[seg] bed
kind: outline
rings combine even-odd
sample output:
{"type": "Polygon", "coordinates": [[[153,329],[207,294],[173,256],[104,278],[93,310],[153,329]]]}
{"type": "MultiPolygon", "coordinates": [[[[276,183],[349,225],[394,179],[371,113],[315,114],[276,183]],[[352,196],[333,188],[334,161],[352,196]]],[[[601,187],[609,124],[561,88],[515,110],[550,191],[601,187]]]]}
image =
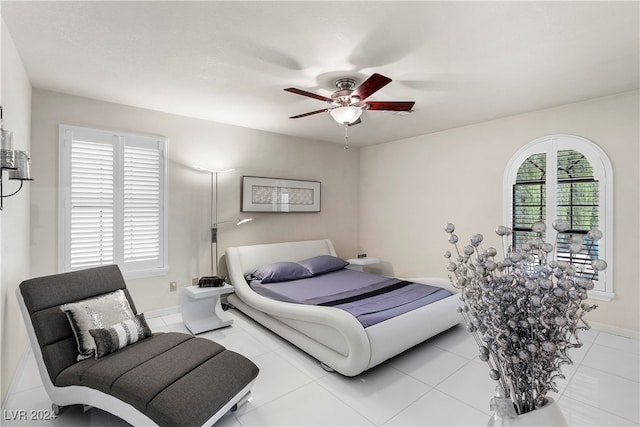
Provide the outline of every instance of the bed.
{"type": "Polygon", "coordinates": [[[366,327],[352,314],[336,306],[317,305],[283,301],[257,293],[248,282],[246,277],[260,267],[274,263],[287,261],[296,262],[323,255],[337,256],[330,240],[311,240],[235,247],[226,249],[226,259],[230,281],[236,291],[227,298],[229,302],[244,313],[320,361],[325,369],[334,370],[345,376],[355,376],[447,329],[459,323],[461,318],[456,310],[459,304],[459,297],[447,278],[413,278],[406,281],[446,288],[452,295],[366,327]]]}

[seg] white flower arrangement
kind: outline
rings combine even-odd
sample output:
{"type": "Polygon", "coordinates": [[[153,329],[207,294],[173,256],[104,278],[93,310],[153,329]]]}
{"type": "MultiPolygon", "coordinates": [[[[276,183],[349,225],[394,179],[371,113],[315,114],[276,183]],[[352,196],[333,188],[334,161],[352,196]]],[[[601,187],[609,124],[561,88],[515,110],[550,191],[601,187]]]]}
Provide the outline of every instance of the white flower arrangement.
{"type": "MultiPolygon", "coordinates": [[[[554,380],[564,377],[560,366],[573,363],[567,353],[569,349],[583,346],[576,334],[591,327],[583,320],[583,314],[597,307],[586,303],[587,291],[594,288],[593,276],[607,267],[605,260],[593,259],[588,273],[584,262],[572,262],[584,248],[583,241],[588,241],[591,246],[603,236],[599,230],[590,231],[586,238],[574,237],[569,245],[569,262],[554,259],[555,246],[540,238],[547,228],[543,222],[535,222],[531,228],[539,237],[525,242],[518,250],[504,249],[510,247],[507,241],[512,233],[511,228],[500,226],[495,230],[503,242],[504,260],[495,260],[498,252],[494,247],[482,248],[483,235],[473,235],[469,244],[460,250],[454,224],[446,224],[445,230],[449,235],[449,242],[455,246],[457,257],[453,257],[450,251],[445,251],[445,258],[449,259],[447,267],[452,284],[461,291],[462,306],[458,308],[466,323],[466,329],[473,334],[479,348],[479,358],[490,365],[489,376],[498,382],[496,396],[492,401],[492,408],[503,416],[512,417],[529,412],[545,405],[547,393],[551,390],[558,391],[554,380]]],[[[556,220],[552,227],[558,232],[565,232],[569,227],[565,220],[556,220]]]]}

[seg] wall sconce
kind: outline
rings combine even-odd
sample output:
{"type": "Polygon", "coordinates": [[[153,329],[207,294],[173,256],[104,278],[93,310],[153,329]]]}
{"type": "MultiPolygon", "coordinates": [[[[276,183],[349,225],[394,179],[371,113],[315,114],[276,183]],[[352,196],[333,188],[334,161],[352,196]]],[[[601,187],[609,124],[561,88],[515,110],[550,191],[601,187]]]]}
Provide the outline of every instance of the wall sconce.
{"type": "Polygon", "coordinates": [[[3,199],[17,194],[22,188],[24,181],[29,181],[33,179],[30,176],[30,157],[27,151],[13,150],[13,132],[4,129],[3,124],[2,106],[0,106],[0,211],[3,207],[3,199]],[[4,195],[3,182],[3,172],[5,169],[9,171],[9,180],[20,180],[20,185],[17,190],[9,194],[4,195]]]}

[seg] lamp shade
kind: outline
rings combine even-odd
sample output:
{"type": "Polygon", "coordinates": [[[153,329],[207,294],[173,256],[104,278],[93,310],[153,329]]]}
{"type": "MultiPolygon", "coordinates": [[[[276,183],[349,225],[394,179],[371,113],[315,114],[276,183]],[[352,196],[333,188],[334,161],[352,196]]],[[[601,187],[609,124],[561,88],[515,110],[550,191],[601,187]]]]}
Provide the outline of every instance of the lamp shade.
{"type": "Polygon", "coordinates": [[[335,121],[341,124],[350,124],[354,122],[359,118],[362,113],[362,109],[358,107],[350,106],[342,106],[330,110],[331,115],[335,121]]]}
{"type": "Polygon", "coordinates": [[[30,157],[28,152],[24,151],[15,151],[15,170],[10,170],[9,175],[9,179],[16,180],[33,180],[30,176],[30,157]]]}
{"type": "Polygon", "coordinates": [[[204,167],[200,165],[192,165],[193,168],[199,171],[207,172],[216,174],[219,173],[225,173],[230,172],[236,170],[232,168],[231,169],[219,170],[212,169],[204,167]]]}
{"type": "Polygon", "coordinates": [[[13,150],[13,132],[5,130],[0,127],[0,166],[3,168],[14,168],[15,157],[15,153],[13,150]]]}

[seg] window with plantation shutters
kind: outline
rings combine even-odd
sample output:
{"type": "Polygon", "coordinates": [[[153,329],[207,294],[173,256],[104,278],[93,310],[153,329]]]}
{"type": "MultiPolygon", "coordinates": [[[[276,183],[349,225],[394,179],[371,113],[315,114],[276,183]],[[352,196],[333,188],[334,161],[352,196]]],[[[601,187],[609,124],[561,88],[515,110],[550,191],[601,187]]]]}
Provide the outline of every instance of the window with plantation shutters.
{"type": "Polygon", "coordinates": [[[118,264],[126,277],[131,278],[164,274],[167,270],[166,253],[166,199],[165,194],[166,140],[162,138],[61,125],[60,130],[60,241],[60,262],[62,271],[69,271],[107,264],[118,264]]]}
{"type": "Polygon", "coordinates": [[[591,165],[583,154],[574,150],[558,150],[557,155],[557,212],[556,217],[567,220],[570,228],[565,232],[558,234],[557,251],[557,258],[561,261],[569,261],[575,265],[582,265],[584,270],[581,274],[590,278],[599,279],[598,272],[592,269],[591,260],[599,258],[599,241],[593,242],[585,238],[590,230],[599,228],[599,182],[595,179],[591,165]],[[569,249],[572,239],[579,239],[583,244],[584,250],[577,254],[572,254],[569,249]]]}
{"type": "Polygon", "coordinates": [[[546,222],[546,234],[540,237],[556,245],[555,255],[558,261],[569,261],[573,264],[582,266],[578,273],[595,281],[597,287],[589,293],[591,298],[609,300],[613,298],[612,213],[612,168],[606,154],[592,142],[580,137],[569,135],[554,135],[536,140],[523,147],[511,160],[505,172],[505,223],[513,227],[512,246],[518,248],[526,241],[537,238],[538,234],[531,231],[532,224],[537,221],[546,222]],[[568,221],[569,229],[561,233],[556,233],[552,226],[554,219],[562,219],[568,221]],[[610,266],[603,272],[594,271],[590,261],[601,258],[610,266]],[[600,229],[605,236],[596,242],[586,238],[591,229],[600,229]],[[573,254],[568,248],[575,242],[582,243],[583,251],[573,254]]]}
{"type": "Polygon", "coordinates": [[[523,243],[533,238],[537,237],[535,233],[531,231],[531,225],[537,221],[545,221],[546,217],[546,157],[545,153],[537,153],[528,157],[520,166],[518,170],[512,193],[513,202],[512,215],[513,243],[514,247],[518,247],[523,243]]]}

